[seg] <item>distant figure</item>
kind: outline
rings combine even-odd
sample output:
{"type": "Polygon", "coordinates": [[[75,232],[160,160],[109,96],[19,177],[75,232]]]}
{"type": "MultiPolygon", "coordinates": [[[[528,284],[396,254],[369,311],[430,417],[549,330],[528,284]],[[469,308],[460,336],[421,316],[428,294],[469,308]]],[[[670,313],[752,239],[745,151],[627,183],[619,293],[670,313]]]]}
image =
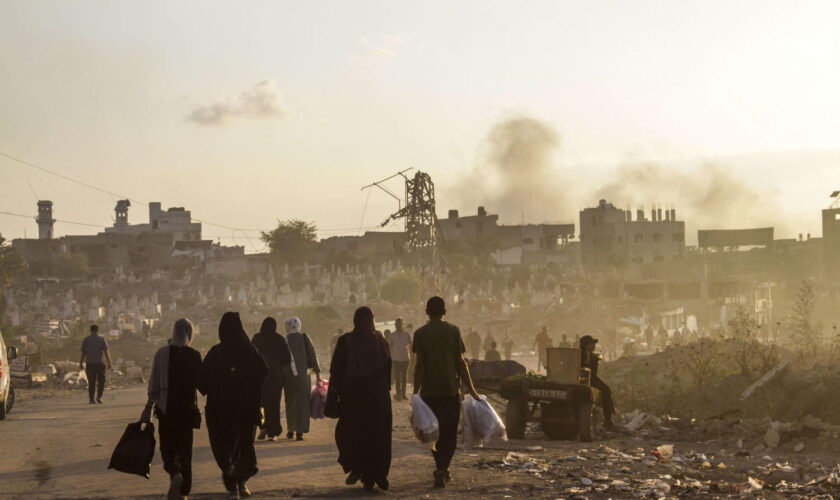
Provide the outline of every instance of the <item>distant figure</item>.
{"type": "Polygon", "coordinates": [[[367,307],[359,307],[354,314],[354,330],[340,337],[330,365],[330,389],[337,390],[340,403],[339,415],[335,430],[335,439],[339,452],[338,461],[347,475],[345,483],[351,485],[361,480],[366,490],[372,490],[374,484],[383,490],[389,490],[388,476],[391,463],[392,418],[389,390],[391,365],[388,346],[381,335],[375,330],[373,312],[367,307]]]}
{"type": "Polygon", "coordinates": [[[107,341],[98,334],[98,325],[95,324],[90,326],[90,334],[84,338],[81,347],[81,355],[79,366],[80,371],[84,369],[88,382],[89,404],[103,403],[102,397],[104,390],[106,378],[106,367],[109,371],[112,366],[107,341]]]}
{"type": "Polygon", "coordinates": [[[258,472],[254,440],[261,417],[260,413],[261,389],[268,370],[262,358],[249,340],[237,312],[225,312],[219,324],[219,343],[212,347],[204,359],[198,383],[198,390],[207,396],[205,409],[207,427],[211,449],[216,462],[222,473],[222,479],[230,499],[247,498],[251,494],[246,482],[258,472]]]}
{"type": "Polygon", "coordinates": [[[153,411],[158,420],[159,443],[164,469],[170,476],[170,485],[167,498],[171,500],[189,496],[191,490],[192,476],[191,462],[193,443],[193,429],[200,420],[200,412],[197,406],[196,389],[202,365],[200,352],[190,347],[193,331],[193,325],[186,319],[180,319],[175,322],[170,342],[155,353],[148,385],[148,400],[140,418],[140,422],[149,422],[153,411]]]}
{"type": "MultiPolygon", "coordinates": [[[[410,359],[408,369],[407,381],[412,384],[414,383],[413,378],[414,374],[414,370],[416,362],[416,358],[414,356],[410,356],[410,359]]],[[[413,340],[414,327],[412,323],[406,323],[405,330],[411,335],[413,340]]]]}
{"type": "Polygon", "coordinates": [[[542,368],[547,368],[546,362],[547,358],[546,348],[551,347],[552,342],[547,332],[547,327],[544,326],[536,336],[532,349],[535,349],[538,353],[538,363],[537,372],[542,368]]]}
{"type": "Polygon", "coordinates": [[[310,426],[310,392],[312,383],[309,370],[313,371],[316,375],[316,380],[320,381],[320,368],[314,347],[309,337],[306,333],[301,332],[302,325],[300,319],[296,317],[289,317],[285,323],[287,334],[286,338],[295,367],[296,375],[289,373],[285,384],[286,396],[287,438],[302,441],[304,433],[308,433],[310,426]]]}
{"type": "Polygon", "coordinates": [[[495,343],[495,339],[489,331],[484,339],[482,346],[483,350],[486,352],[490,350],[493,343],[495,343]]]}
{"type": "Polygon", "coordinates": [[[563,334],[559,343],[557,347],[571,348],[572,344],[569,342],[567,334],[563,334]]]}
{"type": "Polygon", "coordinates": [[[395,399],[400,400],[406,400],[406,396],[407,374],[409,365],[412,340],[411,334],[403,329],[403,321],[400,317],[395,320],[395,330],[388,339],[388,343],[393,370],[393,374],[395,389],[395,399]]]}
{"type": "Polygon", "coordinates": [[[485,352],[485,361],[501,361],[501,356],[497,349],[497,342],[492,342],[489,350],[485,352]]]}
{"type": "Polygon", "coordinates": [[[664,349],[668,345],[669,341],[669,336],[668,331],[663,327],[665,326],[660,326],[658,333],[658,338],[660,346],[664,349]]]}
{"type": "Polygon", "coordinates": [[[469,350],[471,359],[479,359],[480,349],[481,349],[482,341],[480,336],[477,331],[471,329],[467,336],[466,341],[468,350],[469,350]]]}
{"type": "Polygon", "coordinates": [[[655,335],[652,327],[649,323],[645,329],[644,334],[644,338],[646,345],[647,343],[647,348],[652,350],[655,349],[655,335]]]}
{"type": "Polygon", "coordinates": [[[581,368],[589,368],[590,372],[590,385],[598,389],[601,394],[605,428],[611,431],[615,429],[612,419],[614,412],[614,407],[609,386],[598,377],[598,368],[600,357],[594,350],[598,340],[588,335],[586,335],[580,338],[581,362],[581,368]]]}
{"type": "Polygon", "coordinates": [[[427,301],[426,312],[430,321],[417,330],[414,336],[413,348],[416,358],[414,393],[419,394],[439,420],[439,438],[432,452],[436,466],[434,474],[434,487],[443,488],[450,479],[449,468],[457,443],[458,424],[460,417],[461,403],[459,394],[461,385],[465,386],[473,398],[479,398],[472,381],[467,363],[464,358],[465,348],[458,327],[442,320],[446,313],[445,302],[441,297],[434,296],[427,301]]]}
{"type": "MultiPolygon", "coordinates": [[[[389,342],[391,334],[391,333],[390,329],[385,329],[383,333],[382,334],[387,344],[389,342]]],[[[390,377],[389,390],[390,392],[391,386],[396,382],[394,381],[395,377],[395,376],[391,376],[393,377],[390,377]]],[[[392,364],[392,368],[393,370],[393,366],[392,364]]]]}
{"type": "Polygon", "coordinates": [[[505,334],[502,345],[504,352],[506,360],[511,360],[512,356],[512,351],[514,344],[510,338],[508,334],[505,334]]]}
{"type": "Polygon", "coordinates": [[[282,433],[281,415],[280,406],[283,388],[285,384],[286,373],[291,369],[291,355],[285,338],[276,331],[277,323],[273,317],[266,317],[263,322],[259,332],[253,336],[252,342],[261,356],[268,369],[268,373],[262,387],[261,396],[261,403],[264,413],[264,422],[258,436],[260,440],[267,438],[272,441],[276,440],[282,433]]]}
{"type": "Polygon", "coordinates": [[[678,346],[682,344],[683,342],[682,333],[683,333],[680,328],[675,328],[673,332],[673,338],[672,342],[673,344],[678,346]]]}

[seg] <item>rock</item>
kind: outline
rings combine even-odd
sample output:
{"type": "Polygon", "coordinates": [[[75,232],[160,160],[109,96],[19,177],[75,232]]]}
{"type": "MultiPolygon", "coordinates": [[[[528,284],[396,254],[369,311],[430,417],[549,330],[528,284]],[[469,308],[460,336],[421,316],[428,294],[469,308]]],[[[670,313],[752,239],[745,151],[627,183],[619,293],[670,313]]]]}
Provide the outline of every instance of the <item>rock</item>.
{"type": "Polygon", "coordinates": [[[765,434],[764,438],[764,442],[767,447],[773,449],[778,447],[781,439],[780,433],[776,429],[771,427],[765,434]]]}
{"type": "Polygon", "coordinates": [[[796,445],[795,444],[794,451],[797,452],[801,452],[805,447],[804,443],[801,442],[796,445]]]}

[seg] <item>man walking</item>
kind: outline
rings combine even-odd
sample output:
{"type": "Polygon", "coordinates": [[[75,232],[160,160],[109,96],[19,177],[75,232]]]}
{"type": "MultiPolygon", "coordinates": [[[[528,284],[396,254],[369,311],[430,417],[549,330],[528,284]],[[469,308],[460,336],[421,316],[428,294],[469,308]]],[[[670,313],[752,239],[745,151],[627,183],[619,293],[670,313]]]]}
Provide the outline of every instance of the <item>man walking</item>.
{"type": "Polygon", "coordinates": [[[112,366],[107,341],[98,334],[98,326],[95,324],[90,327],[90,335],[83,340],[81,347],[81,356],[79,366],[80,370],[84,369],[88,380],[89,403],[92,404],[98,403],[103,404],[102,397],[104,390],[106,368],[110,370],[112,366]]]}
{"type": "Polygon", "coordinates": [[[465,348],[459,328],[442,320],[446,313],[444,300],[440,297],[434,296],[427,301],[426,311],[429,321],[414,333],[413,351],[416,355],[416,362],[414,382],[414,393],[419,394],[435,415],[439,422],[439,438],[432,452],[436,467],[434,474],[434,487],[442,489],[451,478],[448,470],[457,445],[457,434],[461,405],[459,390],[461,384],[465,385],[471,396],[478,400],[479,396],[473,384],[467,364],[464,358],[465,348]]]}
{"type": "Polygon", "coordinates": [[[541,368],[547,368],[547,348],[551,347],[552,341],[547,332],[548,332],[547,327],[543,326],[540,332],[536,336],[532,349],[535,348],[538,355],[538,361],[537,372],[539,372],[541,368]]]}
{"type": "Polygon", "coordinates": [[[395,392],[395,400],[406,400],[406,389],[407,375],[410,358],[412,339],[411,334],[403,329],[403,319],[398,317],[395,321],[395,331],[391,333],[388,341],[392,363],[392,367],[394,376],[395,392]]]}

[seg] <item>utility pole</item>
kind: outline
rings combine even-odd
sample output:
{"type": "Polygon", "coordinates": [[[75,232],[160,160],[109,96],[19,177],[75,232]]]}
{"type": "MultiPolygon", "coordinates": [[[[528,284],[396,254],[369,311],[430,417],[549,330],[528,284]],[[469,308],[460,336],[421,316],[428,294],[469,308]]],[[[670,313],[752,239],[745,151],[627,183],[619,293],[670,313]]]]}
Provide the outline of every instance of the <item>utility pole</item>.
{"type": "Polygon", "coordinates": [[[441,293],[440,264],[440,237],[435,207],[434,185],[429,174],[419,171],[411,178],[405,175],[408,169],[382,180],[371,184],[362,188],[378,187],[400,202],[399,210],[387,218],[382,224],[383,227],[393,220],[400,219],[405,219],[405,230],[407,234],[409,251],[416,259],[418,265],[422,271],[424,286],[436,293],[441,293]],[[405,203],[397,196],[389,190],[380,184],[397,176],[402,176],[405,180],[405,203]]]}

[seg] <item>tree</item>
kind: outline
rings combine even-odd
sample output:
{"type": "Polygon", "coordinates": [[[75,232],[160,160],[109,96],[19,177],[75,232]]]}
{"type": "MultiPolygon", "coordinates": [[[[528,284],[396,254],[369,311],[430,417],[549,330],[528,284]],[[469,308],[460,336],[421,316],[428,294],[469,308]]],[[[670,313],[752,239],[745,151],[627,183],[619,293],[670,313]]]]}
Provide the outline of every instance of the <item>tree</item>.
{"type": "Polygon", "coordinates": [[[18,253],[9,245],[5,244],[5,240],[0,234],[0,319],[3,318],[5,310],[5,301],[3,297],[2,292],[6,287],[10,285],[15,276],[25,268],[25,263],[18,253]]]}
{"type": "Polygon", "coordinates": [[[802,347],[810,350],[812,355],[816,355],[820,334],[820,328],[818,324],[813,323],[813,315],[816,304],[816,299],[813,286],[809,281],[804,280],[798,292],[792,315],[788,317],[788,325],[790,329],[792,339],[802,347]]]}
{"type": "Polygon", "coordinates": [[[272,257],[279,262],[292,264],[305,262],[309,257],[316,244],[317,236],[317,226],[313,223],[295,219],[284,221],[278,221],[278,227],[270,232],[261,232],[261,240],[268,245],[272,257]]]}
{"type": "Polygon", "coordinates": [[[733,318],[729,320],[728,325],[732,332],[732,338],[735,347],[734,354],[736,363],[739,368],[741,375],[749,376],[751,372],[751,361],[753,354],[757,351],[756,338],[756,333],[761,328],[758,323],[743,307],[739,307],[735,311],[733,318]]]}
{"type": "Polygon", "coordinates": [[[11,246],[6,244],[6,240],[0,234],[0,292],[10,285],[16,274],[25,269],[25,263],[18,253],[11,246]]]}

